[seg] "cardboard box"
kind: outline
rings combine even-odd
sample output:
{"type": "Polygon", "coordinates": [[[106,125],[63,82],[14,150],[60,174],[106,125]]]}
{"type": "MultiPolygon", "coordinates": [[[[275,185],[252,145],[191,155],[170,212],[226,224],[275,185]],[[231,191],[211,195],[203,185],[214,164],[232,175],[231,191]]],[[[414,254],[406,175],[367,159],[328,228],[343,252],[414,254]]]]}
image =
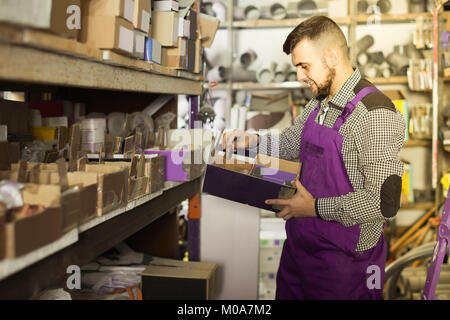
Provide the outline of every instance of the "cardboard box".
{"type": "Polygon", "coordinates": [[[83,23],[84,27],[81,33],[81,41],[101,49],[113,50],[125,54],[132,55],[134,47],[134,28],[132,23],[120,17],[100,16],[88,16],[83,18],[83,23]]]}
{"type": "Polygon", "coordinates": [[[284,198],[290,198],[294,195],[296,188],[285,184],[285,181],[297,180],[301,168],[301,164],[297,162],[292,162],[263,155],[259,155],[253,160],[243,156],[241,161],[234,156],[230,159],[226,159],[225,155],[217,155],[212,163],[207,165],[203,188],[203,192],[208,194],[255,207],[271,211],[278,211],[283,208],[280,206],[272,206],[265,204],[265,200],[269,199],[284,198]]]}
{"type": "Polygon", "coordinates": [[[140,171],[137,167],[141,165],[134,159],[131,161],[109,161],[107,160],[101,165],[114,166],[128,169],[128,191],[127,198],[128,196],[127,202],[131,201],[145,195],[147,188],[149,178],[144,175],[144,165],[140,171]],[[135,160],[137,164],[132,164],[135,160]]]}
{"type": "Polygon", "coordinates": [[[165,174],[165,159],[164,155],[157,155],[147,160],[145,166],[145,176],[149,177],[146,193],[153,193],[158,191],[164,188],[165,174]]]}
{"type": "Polygon", "coordinates": [[[163,66],[169,67],[175,69],[186,69],[187,67],[187,57],[185,56],[178,56],[172,55],[172,56],[167,54],[167,48],[162,47],[162,56],[161,61],[163,66]]]}
{"type": "Polygon", "coordinates": [[[177,46],[175,47],[169,48],[171,47],[165,48],[167,56],[187,56],[187,39],[182,38],[178,38],[177,42],[177,46]]]}
{"type": "Polygon", "coordinates": [[[133,23],[135,28],[145,33],[148,35],[150,25],[151,13],[151,0],[135,0],[135,4],[134,15],[133,23]]]}
{"type": "Polygon", "coordinates": [[[6,258],[15,258],[21,256],[48,244],[60,238],[62,233],[62,213],[60,207],[52,207],[44,209],[41,213],[28,217],[6,223],[5,229],[6,245],[6,258]]]}
{"type": "Polygon", "coordinates": [[[81,204],[81,208],[79,216],[79,224],[85,223],[93,218],[97,215],[98,186],[97,179],[97,174],[93,173],[81,172],[68,172],[67,174],[69,186],[74,186],[78,185],[82,187],[79,190],[80,194],[79,195],[81,204]]]}
{"type": "Polygon", "coordinates": [[[200,176],[203,164],[202,150],[200,148],[192,149],[176,149],[168,148],[164,150],[150,149],[145,150],[145,154],[159,154],[165,156],[165,181],[190,181],[200,176]]]}
{"type": "Polygon", "coordinates": [[[161,61],[162,56],[162,49],[161,45],[158,40],[150,38],[146,38],[145,41],[144,60],[147,61],[153,62],[161,66],[162,60],[161,61]]]}
{"type": "Polygon", "coordinates": [[[195,41],[195,63],[194,70],[193,72],[197,74],[202,72],[203,67],[202,66],[202,49],[199,38],[196,40],[195,41]]]}
{"type": "Polygon", "coordinates": [[[189,10],[186,16],[189,21],[189,25],[190,29],[189,34],[189,39],[192,40],[196,40],[197,36],[197,32],[198,16],[196,11],[194,10],[189,10]]]}
{"type": "Polygon", "coordinates": [[[60,186],[56,184],[52,185],[44,184],[27,184],[23,190],[22,188],[22,196],[24,204],[37,205],[41,205],[46,208],[61,207],[61,232],[65,233],[77,227],[79,222],[79,217],[81,214],[81,200],[79,190],[70,189],[63,192],[61,192],[60,186]]]}
{"type": "Polygon", "coordinates": [[[110,166],[99,164],[87,164],[84,172],[93,172],[98,174],[98,188],[97,211],[97,215],[100,216],[106,213],[123,206],[126,206],[128,199],[128,170],[129,169],[117,166],[110,166]]]}
{"type": "Polygon", "coordinates": [[[162,46],[173,47],[177,46],[178,26],[178,14],[175,12],[153,12],[152,17],[152,38],[158,40],[162,46]]]}
{"type": "Polygon", "coordinates": [[[200,262],[186,262],[177,260],[160,258],[155,257],[143,272],[141,277],[143,300],[211,300],[215,298],[218,265],[214,263],[200,262]]]}
{"type": "MultiPolygon", "coordinates": [[[[135,0],[83,0],[82,6],[82,11],[83,17],[90,16],[122,17],[124,19],[132,23],[133,23],[134,19],[135,11],[135,0]]],[[[108,30],[103,29],[99,29],[101,34],[102,33],[108,30]]],[[[86,26],[83,24],[84,28],[86,26]]]]}
{"type": "Polygon", "coordinates": [[[199,28],[201,44],[204,48],[210,48],[213,42],[220,23],[220,20],[214,17],[212,17],[202,13],[200,13],[199,18],[199,28]]]}
{"type": "Polygon", "coordinates": [[[143,32],[139,30],[134,30],[134,39],[133,56],[135,57],[143,60],[145,56],[145,49],[146,33],[143,32]]]}
{"type": "Polygon", "coordinates": [[[14,135],[18,136],[25,135],[29,133],[29,118],[30,112],[28,108],[26,103],[12,101],[0,100],[0,124],[7,126],[8,133],[14,135]]]}
{"type": "Polygon", "coordinates": [[[75,39],[77,38],[81,28],[81,0],[52,0],[52,7],[51,20],[50,27],[51,31],[64,36],[75,39]]]}
{"type": "Polygon", "coordinates": [[[173,11],[178,12],[179,8],[179,4],[177,1],[171,0],[159,0],[157,1],[153,1],[152,3],[153,11],[156,12],[173,11]]]}

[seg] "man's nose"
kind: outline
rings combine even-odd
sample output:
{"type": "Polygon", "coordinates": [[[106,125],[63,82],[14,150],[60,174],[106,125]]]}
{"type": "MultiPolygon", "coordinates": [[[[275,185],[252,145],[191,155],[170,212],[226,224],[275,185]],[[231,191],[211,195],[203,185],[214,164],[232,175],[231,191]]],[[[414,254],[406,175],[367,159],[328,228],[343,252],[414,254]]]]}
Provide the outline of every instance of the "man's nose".
{"type": "Polygon", "coordinates": [[[297,80],[300,82],[302,82],[306,80],[307,78],[305,74],[301,69],[302,68],[298,68],[297,71],[297,80]]]}

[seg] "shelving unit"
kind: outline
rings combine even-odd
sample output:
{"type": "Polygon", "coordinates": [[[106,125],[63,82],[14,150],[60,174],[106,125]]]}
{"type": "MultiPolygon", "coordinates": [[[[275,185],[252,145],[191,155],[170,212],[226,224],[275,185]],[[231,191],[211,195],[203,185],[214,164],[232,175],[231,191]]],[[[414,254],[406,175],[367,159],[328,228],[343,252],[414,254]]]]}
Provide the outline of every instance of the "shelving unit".
{"type": "Polygon", "coordinates": [[[174,70],[154,64],[123,56],[107,51],[94,48],[70,39],[66,39],[36,30],[14,28],[0,24],[0,81],[31,84],[35,83],[40,84],[100,89],[154,93],[200,95],[202,91],[201,77],[196,74],[187,79],[186,73],[182,74],[174,70]]]}
{"type": "MultiPolygon", "coordinates": [[[[203,79],[201,75],[175,70],[152,63],[120,55],[111,51],[101,50],[73,40],[60,37],[40,30],[18,27],[0,23],[0,90],[14,91],[41,90],[52,88],[71,89],[69,96],[96,94],[106,97],[110,93],[114,94],[111,99],[123,95],[117,104],[123,101],[138,104],[153,98],[152,94],[182,94],[192,96],[201,96],[203,89],[203,79]]],[[[187,182],[167,182],[164,189],[129,202],[126,206],[114,210],[102,216],[96,217],[65,234],[56,241],[20,257],[0,261],[0,299],[28,299],[37,293],[64,280],[67,275],[66,270],[69,265],[82,265],[92,261],[106,251],[128,238],[174,209],[183,201],[201,193],[201,177],[187,182]]]]}
{"type": "Polygon", "coordinates": [[[148,195],[129,203],[126,207],[117,209],[103,216],[95,218],[78,228],[71,231],[55,242],[16,259],[0,261],[0,299],[26,299],[38,292],[62,280],[66,274],[67,266],[76,265],[80,266],[93,260],[101,254],[159,218],[175,207],[182,201],[195,195],[200,191],[201,177],[189,182],[175,184],[153,195],[148,195]]]}

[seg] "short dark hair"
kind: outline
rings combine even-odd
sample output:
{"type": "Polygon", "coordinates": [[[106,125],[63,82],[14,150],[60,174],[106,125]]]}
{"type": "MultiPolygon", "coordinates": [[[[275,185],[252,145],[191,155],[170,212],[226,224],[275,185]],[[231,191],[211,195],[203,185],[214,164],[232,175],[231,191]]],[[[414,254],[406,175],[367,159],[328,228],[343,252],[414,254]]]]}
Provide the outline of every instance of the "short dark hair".
{"type": "MultiPolygon", "coordinates": [[[[283,51],[287,54],[291,54],[293,49],[300,41],[304,39],[315,40],[319,38],[324,34],[333,34],[337,36],[337,40],[341,42],[340,45],[343,47],[347,47],[347,43],[344,35],[342,31],[338,25],[331,19],[325,16],[314,16],[302,22],[289,34],[285,41],[283,45],[283,51]]],[[[347,54],[348,49],[344,50],[347,54]]]]}

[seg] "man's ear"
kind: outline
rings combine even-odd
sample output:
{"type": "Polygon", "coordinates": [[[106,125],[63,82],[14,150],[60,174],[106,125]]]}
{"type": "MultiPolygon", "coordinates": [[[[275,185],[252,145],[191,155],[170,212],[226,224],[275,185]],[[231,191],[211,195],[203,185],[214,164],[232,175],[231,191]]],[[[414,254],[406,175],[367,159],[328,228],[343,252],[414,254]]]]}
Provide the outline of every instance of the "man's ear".
{"type": "Polygon", "coordinates": [[[326,53],[326,54],[325,58],[328,66],[332,68],[334,68],[338,65],[339,61],[339,56],[337,50],[334,48],[329,48],[326,53]]]}

